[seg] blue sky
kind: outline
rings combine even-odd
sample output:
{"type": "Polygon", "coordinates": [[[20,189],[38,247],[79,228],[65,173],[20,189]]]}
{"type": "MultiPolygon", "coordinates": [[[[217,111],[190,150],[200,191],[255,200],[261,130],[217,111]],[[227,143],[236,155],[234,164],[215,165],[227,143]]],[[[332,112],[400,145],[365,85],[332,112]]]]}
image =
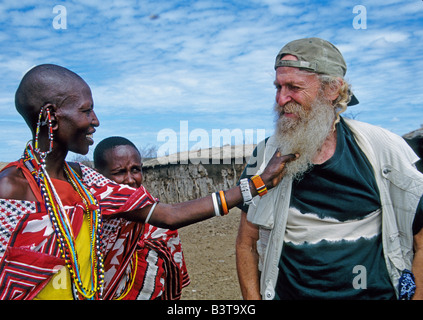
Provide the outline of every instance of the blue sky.
{"type": "MultiPolygon", "coordinates": [[[[423,0],[348,1],[220,0],[179,1],[173,0],[101,0],[73,1],[3,0],[0,5],[0,161],[10,161],[19,158],[26,143],[31,138],[29,130],[14,108],[14,93],[24,73],[33,66],[43,63],[53,63],[67,67],[82,76],[92,89],[96,112],[101,124],[94,137],[96,143],[107,136],[120,135],[129,138],[138,146],[155,145],[160,149],[167,141],[158,137],[174,131],[179,146],[190,148],[205,141],[195,134],[201,131],[208,139],[206,145],[213,146],[212,130],[238,129],[244,134],[245,142],[253,142],[265,132],[267,136],[273,134],[274,74],[273,64],[275,56],[283,45],[294,39],[316,36],[332,41],[341,51],[348,65],[347,77],[361,103],[349,110],[357,119],[381,126],[401,135],[418,128],[423,122],[423,0]],[[181,122],[188,123],[189,145],[181,143],[181,122]],[[57,29],[59,23],[63,28],[64,11],[52,11],[57,4],[66,9],[66,29],[57,29]],[[353,12],[357,4],[366,9],[353,12]]],[[[92,157],[92,149],[87,157],[92,157]]]]}

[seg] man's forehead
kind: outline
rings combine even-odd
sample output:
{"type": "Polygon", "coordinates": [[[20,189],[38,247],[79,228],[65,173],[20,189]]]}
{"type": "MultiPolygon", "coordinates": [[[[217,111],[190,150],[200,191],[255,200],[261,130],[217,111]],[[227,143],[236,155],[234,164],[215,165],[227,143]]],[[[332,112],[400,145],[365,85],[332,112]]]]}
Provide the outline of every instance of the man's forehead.
{"type": "Polygon", "coordinates": [[[317,74],[303,70],[293,67],[278,67],[276,70],[276,80],[281,81],[279,80],[292,81],[310,81],[314,79],[318,80],[317,74]]]}
{"type": "Polygon", "coordinates": [[[281,59],[282,60],[289,60],[296,61],[299,59],[295,56],[290,54],[288,54],[284,55],[281,59]]]}

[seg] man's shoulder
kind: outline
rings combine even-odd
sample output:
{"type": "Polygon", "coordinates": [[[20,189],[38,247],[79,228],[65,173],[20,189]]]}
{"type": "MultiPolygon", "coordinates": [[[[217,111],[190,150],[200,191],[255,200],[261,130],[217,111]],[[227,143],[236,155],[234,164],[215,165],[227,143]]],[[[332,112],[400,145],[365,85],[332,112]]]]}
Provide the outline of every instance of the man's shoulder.
{"type": "Polygon", "coordinates": [[[384,132],[388,133],[393,134],[393,133],[386,129],[376,125],[370,124],[370,123],[357,120],[348,118],[343,118],[343,119],[348,126],[349,127],[353,127],[353,128],[366,130],[373,131],[377,131],[384,132]]]}
{"type": "Polygon", "coordinates": [[[360,121],[348,119],[344,119],[346,123],[358,140],[360,140],[360,135],[365,137],[365,142],[370,145],[373,151],[379,154],[382,154],[386,156],[395,154],[398,159],[408,159],[409,162],[414,163],[418,160],[418,158],[415,153],[402,137],[384,128],[360,121]]]}
{"type": "MultiPolygon", "coordinates": [[[[348,127],[353,130],[356,134],[357,132],[365,135],[370,138],[377,139],[385,138],[391,140],[405,142],[402,137],[382,127],[365,122],[347,118],[343,118],[348,127]]],[[[383,142],[383,140],[381,141],[378,142],[383,142]]]]}

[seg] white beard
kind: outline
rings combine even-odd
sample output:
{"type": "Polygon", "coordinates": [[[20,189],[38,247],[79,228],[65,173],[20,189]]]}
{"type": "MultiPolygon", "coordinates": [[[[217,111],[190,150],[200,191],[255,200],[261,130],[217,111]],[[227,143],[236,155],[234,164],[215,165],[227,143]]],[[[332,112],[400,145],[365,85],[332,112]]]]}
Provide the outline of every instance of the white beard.
{"type": "Polygon", "coordinates": [[[279,145],[279,151],[284,155],[293,153],[297,153],[301,156],[294,161],[287,163],[285,169],[285,176],[289,176],[295,179],[301,179],[304,173],[313,167],[312,159],[317,155],[328,136],[332,131],[335,118],[335,112],[334,107],[322,99],[317,97],[308,110],[297,103],[288,103],[283,108],[275,103],[275,111],[277,114],[275,135],[279,145]],[[297,114],[299,118],[293,119],[285,117],[281,113],[282,109],[283,111],[297,114]]]}

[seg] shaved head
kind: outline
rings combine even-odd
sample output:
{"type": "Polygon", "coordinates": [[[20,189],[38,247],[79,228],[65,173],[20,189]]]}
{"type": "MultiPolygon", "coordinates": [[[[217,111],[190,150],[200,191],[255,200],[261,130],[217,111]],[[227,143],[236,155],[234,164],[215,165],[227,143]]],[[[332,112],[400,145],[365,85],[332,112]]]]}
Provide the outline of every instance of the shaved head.
{"type": "Polygon", "coordinates": [[[27,124],[34,133],[39,112],[42,107],[47,104],[52,104],[59,108],[67,98],[72,97],[72,90],[77,85],[83,85],[88,86],[82,78],[75,73],[61,66],[50,64],[43,64],[33,68],[26,73],[20,83],[15,95],[15,105],[17,110],[25,120],[27,124]]]}

